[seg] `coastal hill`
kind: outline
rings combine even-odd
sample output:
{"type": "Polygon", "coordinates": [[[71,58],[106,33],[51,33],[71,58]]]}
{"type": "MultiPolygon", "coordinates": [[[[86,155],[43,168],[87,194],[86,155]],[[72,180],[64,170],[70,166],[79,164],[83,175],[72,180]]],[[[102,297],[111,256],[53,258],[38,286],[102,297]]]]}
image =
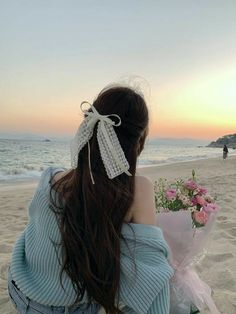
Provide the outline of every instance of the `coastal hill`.
{"type": "Polygon", "coordinates": [[[219,138],[215,141],[211,142],[208,146],[209,147],[224,147],[222,146],[226,145],[230,148],[236,149],[236,132],[235,134],[225,135],[224,136],[219,138]]]}

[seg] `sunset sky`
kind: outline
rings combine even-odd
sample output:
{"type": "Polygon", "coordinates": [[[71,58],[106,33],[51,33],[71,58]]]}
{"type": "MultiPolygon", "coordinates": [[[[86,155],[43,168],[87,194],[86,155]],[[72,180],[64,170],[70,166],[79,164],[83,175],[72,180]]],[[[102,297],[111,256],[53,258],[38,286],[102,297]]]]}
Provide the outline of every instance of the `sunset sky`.
{"type": "Polygon", "coordinates": [[[215,139],[225,134],[236,133],[236,1],[202,0],[195,1],[191,0],[162,1],[156,0],[105,1],[59,0],[20,0],[0,1],[0,133],[31,133],[47,135],[70,135],[74,133],[81,119],[79,104],[84,100],[92,101],[99,91],[111,82],[126,82],[130,80],[132,85],[136,85],[137,80],[146,97],[151,114],[150,133],[152,137],[163,137],[215,139]]]}

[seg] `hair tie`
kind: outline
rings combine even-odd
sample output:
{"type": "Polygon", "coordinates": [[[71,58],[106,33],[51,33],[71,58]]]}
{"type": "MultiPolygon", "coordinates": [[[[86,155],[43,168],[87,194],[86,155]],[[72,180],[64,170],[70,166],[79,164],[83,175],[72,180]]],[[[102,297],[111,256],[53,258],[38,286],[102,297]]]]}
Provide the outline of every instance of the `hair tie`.
{"type": "Polygon", "coordinates": [[[112,179],[118,176],[123,173],[125,173],[130,176],[132,175],[128,170],[130,166],[126,158],[123,150],[120,144],[114,128],[121,125],[121,118],[117,114],[103,115],[99,114],[95,107],[87,102],[82,102],[80,106],[85,115],[85,117],[83,121],[79,127],[75,136],[71,143],[71,162],[72,168],[76,168],[78,165],[78,156],[83,147],[88,143],[88,149],[89,169],[92,182],[94,184],[94,180],[91,168],[91,153],[90,148],[89,141],[93,135],[95,125],[98,121],[97,134],[97,139],[100,153],[108,178],[112,179]],[[90,108],[86,110],[83,109],[83,104],[88,103],[90,106],[90,108]],[[118,120],[117,123],[110,118],[115,116],[118,120]]]}

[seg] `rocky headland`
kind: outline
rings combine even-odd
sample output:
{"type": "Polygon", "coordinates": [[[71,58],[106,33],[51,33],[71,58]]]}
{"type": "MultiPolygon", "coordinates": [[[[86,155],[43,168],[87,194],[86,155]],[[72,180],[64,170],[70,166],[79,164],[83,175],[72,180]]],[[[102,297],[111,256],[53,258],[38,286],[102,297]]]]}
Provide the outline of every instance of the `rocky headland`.
{"type": "Polygon", "coordinates": [[[208,146],[209,147],[224,147],[222,146],[227,145],[227,147],[231,148],[236,149],[236,132],[235,134],[225,135],[219,138],[215,141],[211,142],[208,146]]]}

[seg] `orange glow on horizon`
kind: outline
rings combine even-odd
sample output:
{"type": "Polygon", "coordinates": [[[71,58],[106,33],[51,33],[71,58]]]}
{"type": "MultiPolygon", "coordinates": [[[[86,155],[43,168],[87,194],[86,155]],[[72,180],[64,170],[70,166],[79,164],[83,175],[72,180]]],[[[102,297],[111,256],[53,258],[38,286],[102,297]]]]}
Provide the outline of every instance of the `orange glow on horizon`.
{"type": "MultiPolygon", "coordinates": [[[[153,138],[154,137],[188,138],[190,138],[213,140],[227,134],[235,133],[236,129],[233,122],[231,125],[222,123],[201,123],[197,121],[180,119],[172,117],[167,118],[163,116],[157,121],[152,116],[149,126],[149,136],[153,138]]],[[[16,115],[11,117],[11,119],[5,120],[7,122],[1,124],[1,132],[10,129],[14,132],[26,133],[25,132],[40,134],[44,134],[73,135],[76,131],[83,118],[79,116],[76,117],[72,115],[56,114],[58,115],[48,115],[47,120],[42,116],[33,117],[32,115],[25,116],[20,121],[16,115]],[[23,124],[26,127],[22,127],[23,124]]]]}
{"type": "MultiPolygon", "coordinates": [[[[227,134],[236,133],[236,93],[235,89],[236,83],[235,66],[219,69],[216,74],[212,71],[206,72],[203,76],[185,79],[157,88],[153,88],[153,94],[148,104],[150,115],[150,122],[149,133],[151,137],[159,137],[213,139],[212,140],[227,134]]],[[[13,95],[4,101],[9,104],[1,109],[0,132],[42,133],[44,134],[73,135],[84,117],[79,108],[80,101],[86,99],[85,94],[94,96],[94,92],[90,92],[86,90],[79,98],[76,92],[72,93],[70,98],[67,98],[67,94],[63,95],[57,94],[47,98],[45,94],[40,98],[35,95],[33,91],[31,95],[18,95],[18,103],[13,95]]]]}
{"type": "Polygon", "coordinates": [[[193,125],[195,124],[190,125],[178,123],[174,124],[168,123],[163,122],[158,125],[153,125],[150,127],[149,136],[152,137],[159,137],[182,138],[189,138],[198,139],[215,140],[223,135],[232,134],[236,132],[236,128],[234,126],[230,127],[222,125],[213,125],[209,126],[203,125],[193,125]]]}

